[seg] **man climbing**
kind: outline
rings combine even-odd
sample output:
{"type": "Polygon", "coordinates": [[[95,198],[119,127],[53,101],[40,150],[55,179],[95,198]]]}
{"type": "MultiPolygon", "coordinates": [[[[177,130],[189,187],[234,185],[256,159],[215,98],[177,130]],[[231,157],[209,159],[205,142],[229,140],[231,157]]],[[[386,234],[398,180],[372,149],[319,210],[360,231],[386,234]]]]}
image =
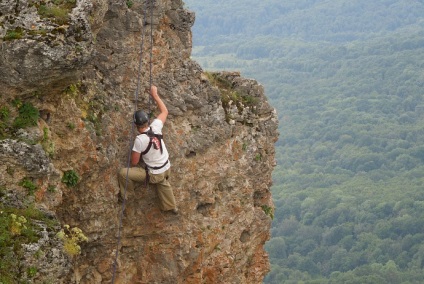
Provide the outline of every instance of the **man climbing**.
{"type": "Polygon", "coordinates": [[[168,113],[167,107],[161,99],[158,94],[156,86],[151,86],[150,94],[159,107],[160,113],[149,126],[149,119],[147,114],[141,110],[136,111],[133,116],[133,121],[139,133],[140,133],[135,139],[131,155],[131,168],[122,168],[119,172],[118,178],[121,195],[124,198],[124,193],[128,170],[128,190],[134,190],[136,182],[143,182],[147,179],[148,183],[156,184],[158,194],[160,202],[160,209],[164,211],[169,211],[178,215],[175,199],[172,188],[169,182],[170,174],[170,165],[168,152],[162,137],[162,129],[166,120],[168,113]],[[147,167],[145,169],[139,166],[140,156],[147,167]]]}

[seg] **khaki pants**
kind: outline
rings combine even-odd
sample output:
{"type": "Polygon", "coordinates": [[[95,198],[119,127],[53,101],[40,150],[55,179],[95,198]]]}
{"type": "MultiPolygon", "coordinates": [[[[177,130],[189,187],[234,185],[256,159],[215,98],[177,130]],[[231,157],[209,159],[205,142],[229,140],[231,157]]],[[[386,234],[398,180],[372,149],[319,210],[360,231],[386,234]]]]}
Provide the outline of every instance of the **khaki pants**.
{"type": "MultiPolygon", "coordinates": [[[[172,188],[169,182],[170,173],[170,169],[160,174],[149,174],[150,182],[152,184],[156,184],[157,192],[159,197],[160,203],[160,209],[165,211],[173,209],[176,209],[176,204],[175,199],[172,188]]],[[[127,169],[128,169],[128,183],[127,190],[133,191],[137,183],[145,182],[146,176],[145,170],[140,167],[133,167],[131,168],[123,168],[119,171],[118,178],[121,196],[124,197],[124,193],[127,180],[127,169]]]]}

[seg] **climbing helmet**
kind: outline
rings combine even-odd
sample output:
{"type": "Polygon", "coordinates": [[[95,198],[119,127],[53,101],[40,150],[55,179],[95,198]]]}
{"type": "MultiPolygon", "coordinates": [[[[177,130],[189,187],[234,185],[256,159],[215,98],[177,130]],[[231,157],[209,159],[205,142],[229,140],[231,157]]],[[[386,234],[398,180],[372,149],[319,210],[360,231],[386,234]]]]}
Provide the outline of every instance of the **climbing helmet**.
{"type": "Polygon", "coordinates": [[[144,124],[149,121],[148,114],[141,110],[137,110],[139,111],[134,112],[133,119],[134,124],[137,124],[135,125],[140,126],[144,124]]]}

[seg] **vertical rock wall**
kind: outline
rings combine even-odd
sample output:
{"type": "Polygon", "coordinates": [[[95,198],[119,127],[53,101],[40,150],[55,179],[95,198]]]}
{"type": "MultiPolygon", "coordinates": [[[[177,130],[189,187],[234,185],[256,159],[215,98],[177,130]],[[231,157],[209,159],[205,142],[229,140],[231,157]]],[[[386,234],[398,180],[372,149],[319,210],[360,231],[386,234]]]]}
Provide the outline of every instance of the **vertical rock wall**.
{"type": "MultiPolygon", "coordinates": [[[[278,136],[276,114],[266,101],[263,88],[255,80],[244,79],[237,73],[205,74],[197,63],[191,60],[191,27],[194,22],[194,14],[184,9],[182,0],[154,0],[153,20],[148,17],[143,21],[145,2],[96,0],[66,1],[9,1],[0,3],[0,38],[3,37],[0,61],[0,104],[10,108],[11,117],[18,117],[18,110],[13,107],[13,101],[31,102],[41,113],[36,125],[17,130],[10,126],[5,128],[0,145],[0,156],[5,163],[0,166],[1,184],[11,196],[28,199],[17,181],[27,176],[39,185],[31,201],[63,223],[80,228],[90,240],[82,245],[82,253],[55,267],[59,283],[110,283],[113,276],[112,266],[116,255],[118,227],[122,205],[118,201],[117,170],[126,164],[131,134],[131,115],[134,109],[134,93],[136,89],[142,32],[145,34],[139,108],[148,108],[148,96],[143,90],[149,86],[150,27],[153,31],[153,81],[170,112],[164,132],[172,166],[172,184],[181,215],[176,216],[159,210],[154,187],[141,185],[129,194],[122,221],[121,241],[115,283],[261,283],[269,268],[268,258],[262,246],[268,238],[273,207],[269,190],[274,162],[274,144],[278,136]],[[69,17],[60,21],[53,16],[40,15],[40,5],[68,8],[69,17]],[[66,186],[62,181],[64,173],[70,169],[81,177],[75,187],[66,186]],[[22,36],[12,39],[10,31],[19,31],[22,36]],[[11,167],[16,169],[13,176],[6,172],[11,167]],[[55,192],[49,191],[53,184],[55,192]]],[[[40,269],[35,279],[48,279],[53,271],[40,269]]]]}

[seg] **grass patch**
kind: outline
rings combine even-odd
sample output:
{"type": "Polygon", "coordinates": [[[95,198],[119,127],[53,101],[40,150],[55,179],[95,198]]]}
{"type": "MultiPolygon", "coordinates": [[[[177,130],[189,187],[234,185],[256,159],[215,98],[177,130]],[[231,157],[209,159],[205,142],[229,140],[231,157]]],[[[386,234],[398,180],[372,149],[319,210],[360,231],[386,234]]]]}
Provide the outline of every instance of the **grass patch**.
{"type": "Polygon", "coordinates": [[[8,120],[10,116],[10,110],[7,106],[3,106],[1,107],[0,108],[0,120],[8,120]]]}
{"type": "Polygon", "coordinates": [[[27,189],[29,194],[29,195],[33,195],[38,188],[29,178],[25,177],[19,183],[19,185],[27,189]]]}
{"type": "Polygon", "coordinates": [[[45,29],[41,29],[37,30],[32,30],[28,31],[28,34],[34,36],[38,35],[45,36],[46,36],[48,31],[45,29]]]}
{"type": "Polygon", "coordinates": [[[34,278],[37,273],[38,269],[35,267],[29,267],[27,270],[27,274],[29,278],[34,278]]]}
{"type": "Polygon", "coordinates": [[[69,121],[66,125],[68,129],[73,130],[75,129],[76,125],[74,123],[70,122],[69,121]]]}
{"type": "Polygon", "coordinates": [[[127,7],[130,8],[134,5],[134,2],[130,0],[127,0],[126,3],[127,7]]]}
{"type": "Polygon", "coordinates": [[[6,33],[6,34],[3,39],[7,41],[15,40],[20,39],[23,37],[23,29],[18,27],[16,29],[12,30],[8,30],[6,33]]]}
{"type": "Polygon", "coordinates": [[[79,83],[75,84],[72,84],[68,86],[65,90],[65,92],[75,98],[79,93],[79,89],[80,85],[79,83]]]}
{"type": "Polygon", "coordinates": [[[49,18],[53,20],[57,23],[62,25],[68,23],[69,19],[69,11],[66,9],[60,7],[56,7],[54,6],[50,7],[45,5],[41,5],[38,10],[39,15],[43,18],[49,18]]]}
{"type": "Polygon", "coordinates": [[[70,19],[69,14],[71,11],[76,5],[76,0],[54,0],[52,4],[54,5],[48,5],[44,4],[39,6],[38,10],[38,14],[39,14],[41,18],[48,18],[60,25],[68,24],[70,19]]]}
{"type": "Polygon", "coordinates": [[[262,159],[262,155],[259,153],[258,152],[255,156],[254,160],[257,162],[261,161],[262,159]]]}
{"type": "Polygon", "coordinates": [[[228,80],[220,76],[220,73],[214,72],[205,72],[206,75],[211,83],[221,89],[231,89],[233,88],[232,83],[228,80]]]}
{"type": "Polygon", "coordinates": [[[69,187],[75,187],[77,184],[79,180],[79,177],[77,173],[73,170],[67,170],[69,171],[65,171],[64,174],[62,178],[62,182],[68,186],[69,187]]]}
{"type": "Polygon", "coordinates": [[[56,5],[60,5],[64,6],[68,8],[72,8],[75,7],[76,3],[76,0],[53,0],[53,3],[56,5]]]}
{"type": "MultiPolygon", "coordinates": [[[[12,101],[11,100],[10,105],[5,105],[0,108],[0,139],[12,138],[18,129],[25,128],[37,125],[40,114],[38,109],[33,106],[31,102],[23,102],[19,99],[16,99],[12,101]],[[10,109],[9,106],[12,106],[17,109],[17,112],[10,109]]],[[[33,142],[21,140],[29,144],[33,144],[33,142]]]]}
{"type": "Polygon", "coordinates": [[[10,110],[7,106],[3,106],[1,107],[0,108],[0,139],[4,139],[8,137],[8,131],[10,115],[10,110]]]}
{"type": "Polygon", "coordinates": [[[261,207],[266,215],[270,216],[272,220],[273,218],[274,220],[274,211],[272,207],[266,205],[262,205],[261,207]]]}
{"type": "Polygon", "coordinates": [[[28,102],[20,103],[19,101],[15,101],[15,104],[18,108],[18,117],[16,117],[12,125],[16,128],[25,128],[31,126],[36,126],[40,115],[39,111],[32,104],[28,102]]]}
{"type": "Polygon", "coordinates": [[[205,72],[206,75],[211,83],[212,84],[220,89],[222,106],[226,112],[226,117],[227,123],[231,118],[227,111],[231,105],[236,105],[239,114],[243,114],[242,113],[245,107],[250,107],[254,106],[258,103],[258,99],[250,95],[241,93],[238,91],[234,90],[234,87],[231,81],[221,76],[221,74],[216,72],[205,72]]]}

